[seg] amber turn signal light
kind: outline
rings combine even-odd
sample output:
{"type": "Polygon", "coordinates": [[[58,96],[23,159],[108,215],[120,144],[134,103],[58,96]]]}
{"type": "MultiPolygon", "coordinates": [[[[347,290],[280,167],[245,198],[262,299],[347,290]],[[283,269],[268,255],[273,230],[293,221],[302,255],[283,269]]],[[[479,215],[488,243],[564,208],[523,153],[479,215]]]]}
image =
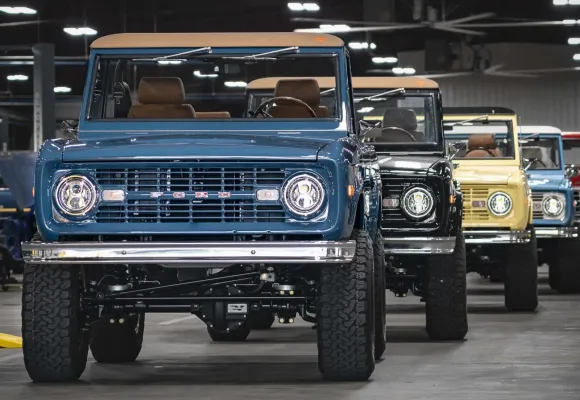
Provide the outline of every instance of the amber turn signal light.
{"type": "Polygon", "coordinates": [[[354,185],[348,185],[347,190],[348,197],[353,197],[355,193],[355,189],[354,185]]]}

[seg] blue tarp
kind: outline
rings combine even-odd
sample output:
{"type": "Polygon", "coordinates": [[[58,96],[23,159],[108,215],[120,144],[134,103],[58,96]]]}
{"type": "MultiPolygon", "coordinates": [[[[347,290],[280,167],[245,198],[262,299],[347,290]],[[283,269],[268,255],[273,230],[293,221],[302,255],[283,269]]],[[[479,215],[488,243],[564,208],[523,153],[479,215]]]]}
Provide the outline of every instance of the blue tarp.
{"type": "Polygon", "coordinates": [[[20,210],[34,206],[34,199],[32,194],[32,190],[34,185],[34,179],[37,153],[32,151],[18,151],[5,154],[0,154],[0,174],[11,192],[13,197],[16,201],[20,210]]]}

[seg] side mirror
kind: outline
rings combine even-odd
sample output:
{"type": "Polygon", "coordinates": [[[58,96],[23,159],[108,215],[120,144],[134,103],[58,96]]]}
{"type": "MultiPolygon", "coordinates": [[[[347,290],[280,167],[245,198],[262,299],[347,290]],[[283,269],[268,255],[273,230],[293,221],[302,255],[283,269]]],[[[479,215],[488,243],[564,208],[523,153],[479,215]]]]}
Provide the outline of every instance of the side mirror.
{"type": "Polygon", "coordinates": [[[574,164],[573,164],[565,168],[565,176],[569,178],[573,178],[577,177],[579,173],[578,168],[576,168],[574,164]]]}
{"type": "Polygon", "coordinates": [[[64,120],[61,125],[62,129],[69,134],[67,138],[76,138],[78,134],[78,129],[79,121],[75,120],[64,120]]]}
{"type": "Polygon", "coordinates": [[[365,138],[373,129],[378,128],[380,127],[381,121],[374,121],[360,120],[359,123],[359,136],[363,138],[365,138]]]}

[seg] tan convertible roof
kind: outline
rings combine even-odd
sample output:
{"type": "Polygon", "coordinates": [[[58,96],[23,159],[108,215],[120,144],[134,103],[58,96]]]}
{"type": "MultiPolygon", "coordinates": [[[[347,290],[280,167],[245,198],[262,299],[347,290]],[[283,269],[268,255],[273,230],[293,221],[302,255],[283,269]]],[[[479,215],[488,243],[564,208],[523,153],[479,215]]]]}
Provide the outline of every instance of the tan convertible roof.
{"type": "Polygon", "coordinates": [[[285,33],[281,32],[272,32],[250,33],[243,33],[124,33],[105,36],[95,40],[90,47],[97,49],[114,48],[175,48],[215,47],[284,47],[288,46],[315,47],[334,47],[343,46],[344,42],[337,37],[326,34],[294,32],[285,33]]]}
{"type": "MultiPolygon", "coordinates": [[[[434,81],[429,79],[417,77],[352,77],[354,89],[396,89],[401,87],[411,89],[436,89],[440,86],[434,81]]],[[[274,89],[279,79],[307,79],[306,77],[302,78],[295,77],[289,78],[270,77],[272,78],[263,78],[252,81],[247,85],[247,89],[261,90],[270,89],[274,89]]],[[[324,89],[336,86],[334,77],[313,77],[318,81],[320,88],[324,89]]]]}

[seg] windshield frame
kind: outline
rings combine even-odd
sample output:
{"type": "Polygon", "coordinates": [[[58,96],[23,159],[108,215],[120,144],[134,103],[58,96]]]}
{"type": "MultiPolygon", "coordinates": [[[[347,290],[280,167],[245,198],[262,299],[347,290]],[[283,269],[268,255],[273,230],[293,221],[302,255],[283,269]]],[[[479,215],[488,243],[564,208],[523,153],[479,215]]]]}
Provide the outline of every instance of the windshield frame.
{"type": "MultiPolygon", "coordinates": [[[[336,86],[339,99],[339,106],[336,117],[317,119],[263,119],[258,120],[246,118],[216,119],[113,119],[89,119],[89,112],[94,93],[98,62],[103,58],[123,58],[132,59],[140,57],[162,56],[185,52],[187,48],[147,49],[105,49],[93,50],[90,57],[79,122],[79,138],[94,139],[125,137],[129,135],[168,134],[226,131],[230,134],[234,131],[246,132],[250,131],[254,134],[273,135],[312,136],[320,138],[329,138],[344,137],[346,132],[353,134],[348,128],[346,99],[348,99],[346,61],[346,50],[341,47],[300,47],[300,53],[309,56],[326,56],[334,58],[336,66],[336,86]]],[[[250,47],[246,48],[232,47],[213,47],[211,56],[253,55],[281,49],[283,47],[250,47]]]]}
{"type": "MultiPolygon", "coordinates": [[[[397,93],[391,97],[430,97],[433,104],[433,111],[434,127],[437,138],[436,142],[423,143],[411,142],[392,143],[378,142],[367,142],[372,144],[378,154],[402,153],[425,154],[439,154],[443,155],[446,153],[443,129],[442,112],[442,97],[439,89],[409,89],[405,88],[405,93],[397,93]]],[[[353,99],[360,97],[365,97],[391,90],[396,90],[396,88],[357,89],[355,86],[353,99]]],[[[357,118],[357,123],[364,119],[357,118]]],[[[356,107],[353,111],[356,117],[356,107]]]]}
{"type": "MultiPolygon", "coordinates": [[[[557,143],[558,159],[559,166],[555,168],[528,169],[528,172],[538,174],[540,174],[545,171],[565,171],[564,156],[564,151],[562,138],[560,134],[554,133],[544,133],[538,132],[538,139],[543,140],[543,139],[556,140],[557,143]]],[[[519,133],[519,140],[524,139],[532,135],[531,133],[519,133]]],[[[523,155],[523,148],[526,147],[522,144],[520,147],[523,155]]]]}
{"type": "MultiPolygon", "coordinates": [[[[514,114],[489,114],[486,120],[501,122],[509,122],[508,127],[513,139],[514,155],[513,157],[509,157],[495,158],[491,157],[481,158],[453,158],[454,162],[473,164],[490,163],[504,165],[517,165],[523,168],[519,140],[519,135],[515,133],[519,131],[517,116],[514,114]]],[[[447,123],[458,122],[469,120],[474,120],[479,117],[481,117],[481,114],[443,114],[443,124],[447,123]]],[[[449,133],[444,131],[444,135],[446,142],[448,137],[454,135],[458,137],[468,137],[470,134],[458,133],[449,133]]]]}

